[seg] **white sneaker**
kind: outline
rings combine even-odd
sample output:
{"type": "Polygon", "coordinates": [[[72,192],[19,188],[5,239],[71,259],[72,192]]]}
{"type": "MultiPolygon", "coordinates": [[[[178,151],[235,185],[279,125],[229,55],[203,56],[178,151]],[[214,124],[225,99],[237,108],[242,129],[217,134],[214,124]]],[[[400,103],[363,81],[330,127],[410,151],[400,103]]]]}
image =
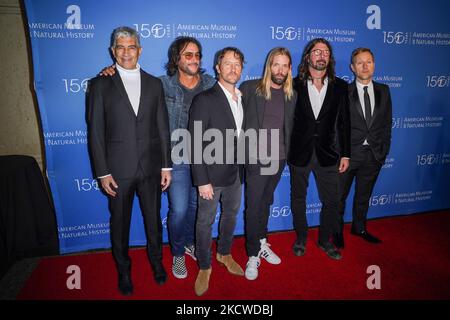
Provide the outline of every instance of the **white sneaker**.
{"type": "Polygon", "coordinates": [[[189,255],[195,262],[197,259],[195,255],[195,246],[192,244],[193,245],[185,246],[185,254],[189,255]]]}
{"type": "Polygon", "coordinates": [[[270,249],[270,244],[268,243],[267,242],[265,238],[260,240],[261,246],[260,250],[258,254],[258,257],[264,258],[265,260],[271,264],[279,264],[281,263],[281,259],[270,249]]]}
{"type": "Polygon", "coordinates": [[[183,279],[187,277],[187,271],[185,263],[185,257],[183,256],[174,256],[173,258],[172,271],[173,275],[177,278],[179,279],[183,279]]]}
{"type": "Polygon", "coordinates": [[[258,268],[260,264],[260,258],[253,256],[251,256],[248,261],[246,266],[245,275],[246,279],[251,280],[255,280],[258,276],[258,268]]]}

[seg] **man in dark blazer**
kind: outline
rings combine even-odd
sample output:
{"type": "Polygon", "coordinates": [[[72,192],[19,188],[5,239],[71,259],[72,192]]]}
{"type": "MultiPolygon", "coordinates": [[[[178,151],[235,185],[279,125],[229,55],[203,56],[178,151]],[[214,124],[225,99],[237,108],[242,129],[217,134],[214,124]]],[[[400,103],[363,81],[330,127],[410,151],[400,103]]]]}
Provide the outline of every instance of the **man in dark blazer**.
{"type": "Polygon", "coordinates": [[[320,214],[320,222],[318,246],[332,259],[341,259],[341,254],[334,246],[330,238],[338,231],[339,179],[339,174],[345,172],[349,165],[350,149],[350,124],[348,104],[347,83],[335,76],[334,65],[335,63],[331,46],[324,38],[318,38],[309,42],[305,47],[299,69],[299,75],[295,87],[297,91],[297,100],[288,161],[291,172],[291,205],[294,226],[297,236],[293,249],[295,255],[302,256],[305,252],[308,226],[306,218],[306,198],[309,176],[313,170],[322,206],[320,214]]]}
{"type": "Polygon", "coordinates": [[[162,227],[160,214],[161,192],[169,186],[171,178],[170,171],[171,166],[168,116],[161,81],[139,68],[138,60],[142,50],[138,35],[134,29],[127,27],[119,27],[113,32],[111,51],[115,58],[118,72],[111,77],[97,77],[91,81],[88,100],[89,144],[95,173],[108,197],[111,214],[110,226],[112,250],[119,276],[119,291],[124,295],[132,295],[133,287],[131,279],[131,261],[128,255],[130,223],[133,199],[136,192],[139,198],[147,239],[147,252],[154,274],[155,281],[162,285],[166,280],[167,276],[162,263],[162,227]]]}
{"type": "Polygon", "coordinates": [[[392,106],[389,86],[375,82],[372,79],[375,67],[374,56],[369,48],[357,48],[351,54],[351,69],[355,75],[355,81],[349,85],[349,95],[351,122],[351,160],[349,169],[341,177],[340,182],[341,186],[340,225],[340,231],[335,240],[335,246],[344,248],[343,232],[343,218],[346,200],[353,182],[355,179],[355,190],[353,202],[353,220],[351,233],[371,243],[378,243],[382,241],[369,233],[366,228],[366,222],[370,198],[379,173],[389,151],[391,142],[392,114],[392,106]]]}
{"type": "Polygon", "coordinates": [[[221,202],[221,209],[219,234],[216,259],[227,268],[230,273],[240,276],[244,275],[243,269],[232,258],[231,249],[237,214],[241,204],[242,165],[238,160],[239,140],[244,121],[241,92],[235,87],[240,78],[245,57],[239,49],[232,47],[227,47],[217,53],[215,59],[215,65],[218,82],[211,88],[197,95],[194,99],[190,108],[189,129],[193,145],[191,151],[192,175],[194,185],[198,187],[198,207],[196,227],[196,255],[200,269],[195,284],[195,293],[199,296],[203,295],[208,289],[211,272],[211,259],[212,227],[215,221],[218,203],[221,202]]]}
{"type": "Polygon", "coordinates": [[[293,88],[292,67],[292,61],[289,49],[278,47],[270,51],[266,60],[263,77],[257,80],[250,80],[243,83],[240,87],[243,97],[243,102],[245,117],[245,130],[246,134],[253,130],[256,138],[249,146],[248,155],[245,167],[246,197],[245,225],[246,229],[246,247],[249,258],[246,266],[245,277],[249,280],[255,280],[258,276],[258,269],[262,258],[272,264],[278,264],[282,261],[272,250],[267,240],[267,227],[270,214],[270,207],[273,202],[273,195],[285,166],[290,144],[290,137],[292,129],[296,97],[296,93],[293,88]],[[267,131],[267,144],[259,148],[260,142],[259,135],[267,131]],[[273,169],[271,173],[268,169],[273,169]]]}

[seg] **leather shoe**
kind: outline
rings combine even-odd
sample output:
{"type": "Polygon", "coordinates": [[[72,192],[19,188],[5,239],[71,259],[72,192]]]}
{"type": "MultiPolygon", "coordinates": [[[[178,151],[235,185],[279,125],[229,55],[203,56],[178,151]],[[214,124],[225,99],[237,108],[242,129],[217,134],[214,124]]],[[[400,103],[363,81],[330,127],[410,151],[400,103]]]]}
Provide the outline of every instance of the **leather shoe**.
{"type": "Polygon", "coordinates": [[[133,294],[133,285],[131,279],[130,273],[122,273],[124,274],[119,274],[118,287],[119,290],[121,294],[125,296],[129,296],[133,294]]]}
{"type": "Polygon", "coordinates": [[[195,282],[195,292],[197,296],[201,296],[202,295],[207,291],[209,287],[209,283],[211,272],[211,267],[208,269],[200,269],[195,282]]]}
{"type": "Polygon", "coordinates": [[[162,264],[163,263],[157,263],[159,264],[152,265],[153,270],[153,274],[155,282],[159,285],[163,285],[167,280],[167,274],[162,264]]]}
{"type": "Polygon", "coordinates": [[[340,260],[342,257],[341,253],[329,242],[325,244],[322,244],[320,241],[317,243],[319,248],[325,252],[328,256],[329,257],[335,260],[340,260]]]}
{"type": "Polygon", "coordinates": [[[351,234],[359,237],[370,243],[372,243],[377,244],[382,242],[381,239],[378,238],[372,235],[365,230],[364,230],[360,232],[356,232],[353,228],[351,231],[351,234]]]}
{"type": "Polygon", "coordinates": [[[293,248],[294,255],[299,256],[303,256],[305,253],[306,249],[305,242],[303,241],[296,241],[294,244],[292,250],[293,248]]]}
{"type": "Polygon", "coordinates": [[[244,272],[241,266],[232,258],[231,254],[226,255],[222,255],[218,253],[217,252],[216,257],[217,261],[222,265],[224,265],[230,273],[235,275],[242,276],[244,275],[244,272]]]}
{"type": "Polygon", "coordinates": [[[344,240],[343,233],[341,232],[337,233],[336,232],[333,236],[333,244],[334,244],[336,248],[341,249],[345,248],[344,247],[344,240]]]}

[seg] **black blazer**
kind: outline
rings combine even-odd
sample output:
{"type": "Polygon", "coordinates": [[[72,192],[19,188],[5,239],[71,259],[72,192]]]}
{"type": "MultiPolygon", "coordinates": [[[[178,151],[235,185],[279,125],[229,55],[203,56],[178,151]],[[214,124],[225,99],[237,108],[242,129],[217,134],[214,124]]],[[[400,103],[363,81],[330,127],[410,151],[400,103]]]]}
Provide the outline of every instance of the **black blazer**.
{"type": "MultiPolygon", "coordinates": [[[[258,130],[262,127],[264,116],[266,99],[264,97],[256,94],[256,89],[257,85],[260,80],[250,80],[242,83],[240,87],[243,97],[243,102],[245,117],[246,120],[244,130],[253,129],[258,130]]],[[[297,95],[294,90],[294,96],[289,100],[285,100],[284,109],[284,129],[286,160],[288,156],[291,138],[291,134],[293,125],[295,106],[297,95]]]]}
{"type": "Polygon", "coordinates": [[[336,77],[335,81],[328,83],[327,92],[320,112],[316,121],[308,94],[308,85],[296,80],[297,100],[291,139],[290,153],[288,159],[288,163],[295,166],[307,166],[315,149],[320,166],[329,166],[336,165],[339,159],[343,157],[350,157],[351,150],[350,145],[350,120],[348,100],[348,86],[346,82],[336,77]]]}
{"type": "Polygon", "coordinates": [[[213,87],[200,93],[194,97],[190,108],[189,125],[189,130],[191,137],[191,146],[190,155],[193,183],[197,186],[205,185],[210,183],[215,187],[224,187],[232,185],[235,181],[238,174],[242,182],[242,164],[238,164],[237,157],[238,142],[235,137],[228,146],[225,141],[226,131],[228,129],[236,130],[236,124],[229,104],[225,94],[217,82],[213,87]],[[223,157],[220,157],[221,163],[206,164],[202,154],[207,146],[213,143],[213,141],[203,141],[202,137],[194,129],[194,121],[201,121],[202,134],[209,129],[217,129],[222,135],[223,139],[223,143],[216,144],[221,150],[223,157]],[[226,158],[229,157],[231,163],[227,164],[226,158]]]}
{"type": "Polygon", "coordinates": [[[91,80],[88,95],[88,108],[89,144],[96,177],[112,174],[113,178],[132,178],[136,173],[139,163],[146,176],[159,176],[162,168],[171,168],[169,130],[168,117],[161,80],[141,70],[141,91],[138,115],[135,114],[118,71],[111,77],[97,77],[91,80]]]}
{"type": "Polygon", "coordinates": [[[367,139],[370,147],[377,161],[383,163],[390,149],[391,140],[392,118],[392,105],[389,87],[387,85],[379,83],[373,81],[375,99],[375,103],[371,123],[367,126],[359,99],[357,87],[355,82],[349,85],[349,94],[351,121],[351,160],[358,160],[363,156],[362,149],[364,140],[367,139]]]}

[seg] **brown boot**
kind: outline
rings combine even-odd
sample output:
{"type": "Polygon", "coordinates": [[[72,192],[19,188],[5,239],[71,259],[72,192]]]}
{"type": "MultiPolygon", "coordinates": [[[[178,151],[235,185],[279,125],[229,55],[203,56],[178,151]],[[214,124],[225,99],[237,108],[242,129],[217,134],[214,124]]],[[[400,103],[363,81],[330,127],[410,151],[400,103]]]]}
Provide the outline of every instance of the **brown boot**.
{"type": "Polygon", "coordinates": [[[202,295],[208,290],[209,286],[209,281],[212,269],[211,270],[211,266],[209,269],[200,269],[195,282],[195,292],[197,296],[201,296],[202,295]]]}
{"type": "Polygon", "coordinates": [[[226,255],[222,255],[218,253],[217,252],[216,258],[220,264],[224,265],[228,270],[231,273],[235,275],[243,276],[244,275],[244,271],[243,270],[236,261],[232,258],[231,254],[226,255]]]}

